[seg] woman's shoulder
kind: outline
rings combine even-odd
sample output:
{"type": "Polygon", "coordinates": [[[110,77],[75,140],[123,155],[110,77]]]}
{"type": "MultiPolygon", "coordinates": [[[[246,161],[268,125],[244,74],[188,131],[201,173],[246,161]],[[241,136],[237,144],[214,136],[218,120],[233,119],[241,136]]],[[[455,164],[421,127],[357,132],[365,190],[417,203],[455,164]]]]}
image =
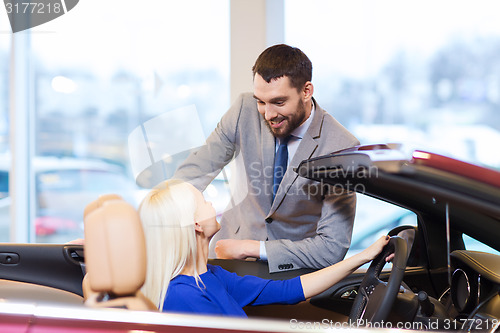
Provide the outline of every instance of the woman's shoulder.
{"type": "Polygon", "coordinates": [[[214,274],[222,272],[229,272],[225,270],[221,267],[216,265],[208,264],[207,265],[207,271],[212,273],[214,274]]]}
{"type": "Polygon", "coordinates": [[[193,312],[198,312],[196,308],[197,304],[206,298],[204,291],[197,286],[194,278],[184,275],[180,275],[171,280],[168,287],[163,304],[163,311],[174,311],[190,313],[193,312]]]}
{"type": "Polygon", "coordinates": [[[185,299],[185,295],[191,295],[200,293],[202,291],[194,278],[195,277],[184,275],[178,275],[170,281],[166,294],[165,300],[170,299],[168,300],[176,299],[174,300],[181,299],[185,299]]]}
{"type": "Polygon", "coordinates": [[[219,278],[225,278],[232,277],[236,276],[236,274],[226,270],[223,268],[219,266],[215,265],[207,264],[207,274],[208,272],[219,278]]]}
{"type": "Polygon", "coordinates": [[[196,281],[195,281],[194,277],[186,275],[178,275],[171,280],[169,284],[169,289],[173,289],[170,287],[177,286],[189,286],[196,285],[196,281]]]}

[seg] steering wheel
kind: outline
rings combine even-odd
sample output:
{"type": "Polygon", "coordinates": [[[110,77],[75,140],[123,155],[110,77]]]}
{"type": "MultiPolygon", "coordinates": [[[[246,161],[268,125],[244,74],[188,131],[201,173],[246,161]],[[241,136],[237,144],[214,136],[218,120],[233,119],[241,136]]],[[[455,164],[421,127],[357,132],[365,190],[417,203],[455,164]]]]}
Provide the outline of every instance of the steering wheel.
{"type": "Polygon", "coordinates": [[[357,322],[363,324],[381,322],[387,319],[401,285],[407,261],[407,242],[402,238],[397,236],[393,236],[381,252],[372,262],[367,271],[365,276],[362,281],[352,307],[349,318],[350,322],[357,322]],[[394,253],[390,275],[388,282],[380,280],[380,274],[386,262],[385,258],[392,253],[394,253]]]}

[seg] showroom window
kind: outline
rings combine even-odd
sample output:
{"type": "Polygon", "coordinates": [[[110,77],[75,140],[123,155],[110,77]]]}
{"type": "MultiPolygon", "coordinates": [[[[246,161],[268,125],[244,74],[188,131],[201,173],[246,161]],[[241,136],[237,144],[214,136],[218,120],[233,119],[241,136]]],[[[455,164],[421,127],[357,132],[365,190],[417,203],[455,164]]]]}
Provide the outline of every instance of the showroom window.
{"type": "MultiPolygon", "coordinates": [[[[9,34],[0,35],[0,220],[0,242],[4,242],[9,240],[10,201],[8,180],[9,172],[5,157],[9,154],[9,74],[10,52],[11,39],[9,34]]],[[[10,27],[7,20],[0,18],[0,31],[9,31],[10,27]]]]}
{"type": "MultiPolygon", "coordinates": [[[[310,58],[313,64],[314,95],[318,103],[358,137],[362,144],[383,143],[403,143],[409,148],[417,148],[500,169],[500,154],[496,154],[500,140],[500,22],[496,17],[500,7],[500,2],[493,0],[480,1],[466,0],[419,1],[403,0],[360,0],[348,1],[310,0],[306,5],[300,0],[286,0],[285,5],[285,42],[302,49],[310,58]]],[[[373,234],[387,233],[385,226],[396,226],[402,223],[416,225],[416,215],[404,210],[393,211],[394,206],[377,204],[376,224],[382,227],[373,234]]],[[[366,212],[374,212],[370,199],[359,194],[352,247],[361,239],[367,239],[366,244],[359,244],[360,249],[366,247],[372,239],[362,234],[366,225],[373,225],[373,217],[366,212]]],[[[352,248],[350,254],[357,250],[352,248]]]]}
{"type": "Polygon", "coordinates": [[[360,139],[362,143],[399,142],[481,164],[500,169],[500,154],[492,154],[500,142],[500,68],[500,22],[497,18],[500,3],[495,0],[476,1],[470,0],[415,1],[407,0],[362,0],[348,1],[310,0],[306,6],[300,0],[286,0],[285,5],[285,41],[302,49],[313,61],[313,81],[318,104],[328,111],[360,139]]]}
{"type": "MultiPolygon", "coordinates": [[[[146,190],[137,186],[131,171],[127,144],[129,134],[144,122],[166,112],[189,105],[195,105],[205,133],[209,133],[229,106],[229,0],[205,1],[201,0],[175,1],[151,0],[142,2],[116,1],[95,2],[81,1],[64,15],[47,23],[15,34],[29,35],[29,71],[32,81],[30,99],[33,118],[31,136],[33,145],[29,163],[33,181],[32,210],[28,240],[36,242],[65,242],[83,236],[82,214],[85,205],[102,193],[118,193],[136,206],[146,190]]],[[[8,143],[4,139],[4,123],[9,103],[3,99],[7,93],[7,81],[2,81],[0,95],[2,100],[0,114],[1,150],[8,153],[8,143]]],[[[5,58],[9,53],[10,32],[0,35],[0,57],[5,58]]],[[[8,20],[1,20],[3,32],[9,31],[8,20]]],[[[11,223],[2,217],[2,229],[11,223]]],[[[9,178],[0,174],[0,180],[4,182],[9,178]]],[[[0,67],[3,73],[7,68],[0,67]]]]}

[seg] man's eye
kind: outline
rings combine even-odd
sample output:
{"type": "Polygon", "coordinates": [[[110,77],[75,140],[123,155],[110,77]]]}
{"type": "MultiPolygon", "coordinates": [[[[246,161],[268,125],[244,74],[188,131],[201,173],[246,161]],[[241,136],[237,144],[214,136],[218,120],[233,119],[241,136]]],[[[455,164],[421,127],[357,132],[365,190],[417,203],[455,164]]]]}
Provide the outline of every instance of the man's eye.
{"type": "Polygon", "coordinates": [[[257,101],[257,104],[262,105],[266,104],[262,101],[257,101]]]}
{"type": "Polygon", "coordinates": [[[283,101],[279,101],[274,103],[276,104],[274,105],[281,106],[285,103],[283,101]]]}

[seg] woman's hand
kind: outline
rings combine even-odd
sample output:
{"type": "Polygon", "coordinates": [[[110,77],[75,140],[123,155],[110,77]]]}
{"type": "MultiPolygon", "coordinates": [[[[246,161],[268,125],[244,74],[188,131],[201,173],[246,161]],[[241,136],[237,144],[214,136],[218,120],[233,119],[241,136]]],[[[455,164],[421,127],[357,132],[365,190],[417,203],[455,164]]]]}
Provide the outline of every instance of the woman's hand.
{"type": "MultiPolygon", "coordinates": [[[[319,294],[340,281],[353,272],[362,265],[374,259],[389,242],[390,238],[389,236],[383,236],[365,250],[355,255],[345,259],[329,267],[307,274],[300,276],[305,298],[308,298],[319,294]]],[[[395,255],[391,254],[386,259],[387,262],[395,255]]]]}
{"type": "MultiPolygon", "coordinates": [[[[361,253],[366,261],[367,262],[371,261],[372,260],[377,257],[377,256],[382,250],[389,242],[390,238],[390,236],[386,235],[388,236],[383,236],[378,239],[377,241],[361,252],[361,253]]],[[[390,254],[386,259],[387,262],[393,259],[394,255],[395,254],[390,254]]]]}

